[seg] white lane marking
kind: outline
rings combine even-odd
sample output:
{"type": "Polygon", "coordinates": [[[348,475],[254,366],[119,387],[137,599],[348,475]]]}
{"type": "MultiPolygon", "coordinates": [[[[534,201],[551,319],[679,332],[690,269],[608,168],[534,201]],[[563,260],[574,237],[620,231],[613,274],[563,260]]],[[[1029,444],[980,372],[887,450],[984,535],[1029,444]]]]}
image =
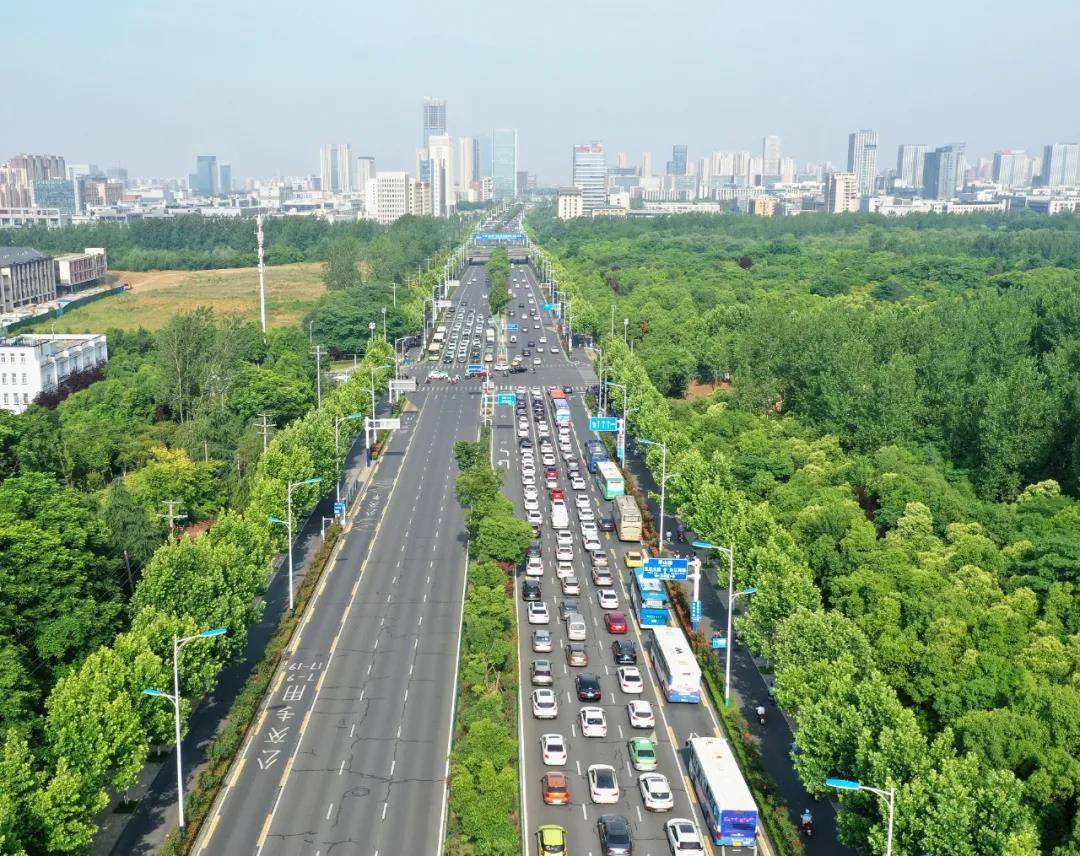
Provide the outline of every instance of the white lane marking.
{"type": "Polygon", "coordinates": [[[330,803],[325,819],[328,820],[330,819],[333,809],[333,803],[330,803]]]}
{"type": "MultiPolygon", "coordinates": [[[[350,738],[354,737],[356,725],[353,723],[350,729],[350,738]]],[[[363,691],[361,694],[361,701],[363,697],[363,691]]]]}
{"type": "Polygon", "coordinates": [[[396,760],[392,760],[391,766],[390,769],[390,776],[393,776],[394,774],[395,769],[396,765],[396,760]]]}
{"type": "Polygon", "coordinates": [[[340,764],[338,774],[339,776],[343,775],[344,768],[346,763],[344,759],[343,759],[340,764]]]}
{"type": "Polygon", "coordinates": [[[636,811],[639,824],[643,822],[640,806],[635,806],[636,811]]]}
{"type": "Polygon", "coordinates": [[[384,802],[382,810],[381,819],[381,820],[385,820],[386,814],[387,814],[388,802],[384,802]]]}

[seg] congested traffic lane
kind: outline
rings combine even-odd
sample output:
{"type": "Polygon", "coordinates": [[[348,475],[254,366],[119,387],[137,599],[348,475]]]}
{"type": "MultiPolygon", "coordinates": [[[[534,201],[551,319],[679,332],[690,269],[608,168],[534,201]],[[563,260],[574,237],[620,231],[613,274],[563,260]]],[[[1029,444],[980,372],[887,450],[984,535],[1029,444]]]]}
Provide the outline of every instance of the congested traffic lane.
{"type": "MultiPolygon", "coordinates": [[[[620,814],[630,821],[637,853],[667,853],[663,823],[673,817],[691,817],[691,799],[687,792],[636,626],[626,635],[610,635],[605,628],[602,609],[597,600],[598,587],[592,581],[575,514],[571,516],[574,539],[573,567],[582,593],[568,598],[576,601],[586,624],[588,665],[585,669],[566,665],[567,631],[559,616],[564,596],[554,573],[556,541],[550,522],[548,491],[541,476],[538,487],[544,516],[541,535],[544,569],[542,578],[519,576],[516,587],[520,632],[522,785],[527,854],[535,852],[535,829],[550,823],[565,827],[572,852],[600,851],[596,822],[602,814],[620,814]],[[656,770],[667,777],[674,801],[673,810],[650,818],[637,788],[640,771],[633,769],[628,744],[634,737],[648,737],[654,744],[658,762],[656,770]],[[553,667],[553,687],[560,708],[556,720],[534,719],[531,706],[530,664],[536,659],[549,659],[553,667]],[[644,688],[640,694],[627,694],[620,689],[610,643],[616,639],[632,639],[644,688]],[[616,803],[599,805],[591,801],[586,773],[592,764],[610,765],[615,771],[620,792],[616,803]],[[549,625],[529,625],[521,590],[525,579],[539,579],[550,616],[549,625]],[[543,774],[555,770],[566,773],[571,795],[567,805],[546,805],[542,795],[543,774]],[[567,765],[546,766],[541,756],[541,734],[560,733],[568,746],[567,765]],[[583,706],[601,707],[606,715],[606,737],[584,737],[577,718],[583,706]],[[651,704],[657,722],[652,729],[631,728],[626,706],[633,699],[644,699],[651,704]],[[598,675],[602,696],[601,701],[579,701],[574,679],[584,671],[598,675]],[[531,634],[539,626],[551,630],[554,645],[551,654],[532,651],[531,634]]],[[[525,514],[520,461],[515,427],[516,417],[496,414],[494,438],[497,459],[508,463],[507,491],[520,513],[525,514]]],[[[592,478],[585,473],[586,491],[571,491],[564,461],[558,460],[558,484],[570,500],[578,492],[589,496],[595,511],[607,513],[609,504],[600,499],[592,478]]],[[[612,557],[612,577],[618,577],[611,535],[600,533],[605,552],[612,557]]],[[[535,448],[539,447],[536,422],[529,407],[529,434],[535,448]]],[[[616,593],[618,609],[629,618],[627,599],[616,593]]],[[[543,403],[554,436],[555,431],[546,392],[543,403]]],[[[573,436],[574,458],[581,461],[580,442],[573,436]]]]}

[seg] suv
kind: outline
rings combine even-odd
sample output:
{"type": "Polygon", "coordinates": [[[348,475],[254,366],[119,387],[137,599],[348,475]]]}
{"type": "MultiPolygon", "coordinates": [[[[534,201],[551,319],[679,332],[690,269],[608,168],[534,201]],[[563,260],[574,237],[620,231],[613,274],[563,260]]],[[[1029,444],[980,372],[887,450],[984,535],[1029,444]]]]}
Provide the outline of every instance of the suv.
{"type": "Polygon", "coordinates": [[[614,521],[611,515],[605,514],[601,514],[598,521],[599,530],[606,532],[614,531],[615,527],[614,521]]]}

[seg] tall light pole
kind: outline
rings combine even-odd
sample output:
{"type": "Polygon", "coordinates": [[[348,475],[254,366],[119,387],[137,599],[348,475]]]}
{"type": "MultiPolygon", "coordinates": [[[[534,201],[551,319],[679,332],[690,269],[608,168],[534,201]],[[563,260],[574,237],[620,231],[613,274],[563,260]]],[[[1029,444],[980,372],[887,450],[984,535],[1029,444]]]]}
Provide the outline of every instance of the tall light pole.
{"type": "Polygon", "coordinates": [[[626,345],[628,341],[628,332],[629,318],[625,316],[623,320],[624,334],[624,345],[626,345]]]}
{"type": "MultiPolygon", "coordinates": [[[[341,423],[345,421],[363,418],[364,414],[357,412],[351,414],[335,418],[334,426],[335,434],[335,462],[340,466],[339,431],[341,423]]],[[[340,502],[341,498],[340,488],[341,480],[340,470],[335,485],[335,493],[336,501],[340,502]]]]}
{"type": "Polygon", "coordinates": [[[895,807],[895,787],[881,789],[865,785],[855,781],[830,777],[825,780],[825,785],[839,790],[852,791],[864,790],[873,793],[886,802],[888,810],[887,843],[885,856],[891,856],[893,844],[893,834],[895,807]]]}
{"type": "Polygon", "coordinates": [[[612,302],[611,307],[611,321],[610,334],[613,338],[614,334],[615,314],[616,304],[612,302]]]}
{"type": "Polygon", "coordinates": [[[259,289],[260,297],[260,316],[262,332],[265,338],[267,329],[265,291],[265,269],[263,248],[264,244],[263,221],[263,217],[260,213],[256,218],[257,222],[257,228],[256,232],[257,238],[258,260],[259,289]]]}
{"type": "Polygon", "coordinates": [[[185,644],[198,639],[216,637],[226,633],[228,628],[221,627],[203,631],[198,634],[182,638],[174,635],[173,644],[173,662],[174,692],[170,694],[153,688],[145,688],[141,691],[147,695],[167,699],[173,704],[175,716],[175,738],[178,797],[179,826],[180,838],[183,839],[185,832],[184,797],[182,758],[180,686],[179,688],[179,660],[180,650],[185,644]]]}
{"type": "Polygon", "coordinates": [[[396,306],[397,308],[396,295],[397,283],[395,282],[391,284],[392,289],[393,301],[393,305],[396,310],[396,306]]]}
{"type": "Polygon", "coordinates": [[[594,351],[598,356],[598,360],[600,368],[598,375],[600,382],[598,400],[597,404],[599,413],[604,413],[605,389],[603,375],[604,375],[603,356],[603,352],[601,348],[595,345],[585,346],[590,350],[594,351]]]}
{"type": "Polygon", "coordinates": [[[660,442],[638,437],[637,441],[639,445],[652,445],[661,447],[662,457],[662,469],[660,481],[661,490],[660,509],[660,517],[658,535],[658,551],[662,556],[664,544],[664,521],[665,511],[666,481],[670,478],[678,477],[680,473],[673,473],[669,476],[666,472],[666,462],[667,446],[666,442],[660,442]]]}
{"type": "Polygon", "coordinates": [[[292,492],[295,488],[300,486],[319,483],[322,481],[321,477],[315,477],[304,480],[289,483],[287,489],[287,516],[285,520],[271,516],[267,519],[273,523],[281,524],[287,526],[288,550],[288,601],[290,610],[294,609],[294,593],[293,532],[292,492]]]}
{"type": "Polygon", "coordinates": [[[394,340],[395,364],[395,379],[400,378],[400,365],[404,358],[404,348],[401,349],[401,354],[400,359],[398,356],[399,350],[399,343],[402,343],[408,340],[409,336],[402,336],[394,340]]]}
{"type": "Polygon", "coordinates": [[[382,316],[383,336],[383,342],[386,343],[387,341],[387,323],[386,319],[387,311],[387,307],[383,306],[381,312],[382,316]]]}
{"type": "Polygon", "coordinates": [[[729,570],[729,577],[727,615],[726,653],[725,672],[725,705],[730,705],[730,689],[731,653],[733,646],[733,615],[735,599],[739,596],[756,594],[756,588],[751,587],[738,592],[734,592],[734,545],[730,546],[715,545],[705,541],[693,541],[692,546],[696,549],[709,549],[718,551],[728,556],[729,570]]]}
{"type": "Polygon", "coordinates": [[[623,396],[621,416],[619,420],[619,425],[617,447],[617,453],[621,463],[625,459],[625,451],[626,425],[628,408],[627,399],[628,390],[626,384],[621,384],[613,382],[607,382],[606,385],[612,387],[617,387],[622,389],[623,396]]]}
{"type": "Polygon", "coordinates": [[[375,379],[375,372],[384,369],[394,368],[394,366],[390,364],[385,364],[380,366],[371,368],[371,384],[370,389],[371,395],[372,409],[371,418],[374,419],[376,414],[375,379]]]}

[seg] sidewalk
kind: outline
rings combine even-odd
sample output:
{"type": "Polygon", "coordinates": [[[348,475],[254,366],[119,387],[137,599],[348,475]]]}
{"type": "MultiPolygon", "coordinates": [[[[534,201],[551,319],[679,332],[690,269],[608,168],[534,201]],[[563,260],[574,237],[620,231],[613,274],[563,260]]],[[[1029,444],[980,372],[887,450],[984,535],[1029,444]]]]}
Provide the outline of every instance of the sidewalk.
{"type": "MultiPolygon", "coordinates": [[[[788,808],[790,821],[797,826],[801,812],[809,807],[814,816],[814,837],[803,839],[808,856],[854,856],[855,851],[840,845],[836,838],[836,817],[834,807],[827,801],[816,801],[807,792],[794,772],[789,755],[791,745],[795,739],[787,719],[769,697],[766,681],[750,651],[738,643],[738,633],[732,653],[731,680],[731,702],[741,710],[760,749],[763,766],[775,785],[777,792],[788,808]],[[760,705],[767,709],[766,726],[758,725],[756,709],[760,705]]],[[[725,561],[722,581],[716,579],[716,570],[703,565],[703,576],[699,586],[702,608],[701,629],[707,639],[716,631],[726,635],[727,609],[727,577],[725,561]]],[[[635,444],[628,442],[627,458],[623,468],[631,473],[646,496],[648,508],[659,528],[659,503],[648,494],[659,493],[659,487],[644,463],[635,444]]],[[[676,521],[670,503],[665,509],[664,528],[676,532],[676,521]]],[[[690,551],[689,543],[697,537],[687,529],[685,541],[671,545],[678,553],[690,551]]],[[[692,584],[686,583],[688,601],[692,592],[692,584]]],[[[722,663],[726,652],[717,651],[722,663]]]]}
{"type": "MultiPolygon", "coordinates": [[[[271,578],[264,596],[265,608],[259,621],[250,626],[242,660],[223,669],[214,692],[200,702],[189,720],[187,734],[182,742],[184,765],[185,793],[189,794],[207,760],[206,752],[223,725],[234,701],[276,630],[281,617],[288,607],[288,575],[282,572],[288,560],[283,556],[275,561],[271,578]]],[[[132,814],[116,813],[116,799],[98,816],[99,829],[91,849],[93,856],[148,854],[155,852],[178,823],[175,756],[171,746],[169,751],[145,765],[136,784],[123,795],[139,804],[132,814]]],[[[300,525],[294,543],[294,586],[299,587],[322,541],[321,534],[323,519],[332,517],[336,491],[332,487],[300,525]]],[[[367,487],[374,475],[375,465],[367,465],[362,431],[347,449],[342,481],[342,497],[350,501],[367,487]]],[[[384,399],[378,399],[377,414],[390,408],[384,399]]]]}

